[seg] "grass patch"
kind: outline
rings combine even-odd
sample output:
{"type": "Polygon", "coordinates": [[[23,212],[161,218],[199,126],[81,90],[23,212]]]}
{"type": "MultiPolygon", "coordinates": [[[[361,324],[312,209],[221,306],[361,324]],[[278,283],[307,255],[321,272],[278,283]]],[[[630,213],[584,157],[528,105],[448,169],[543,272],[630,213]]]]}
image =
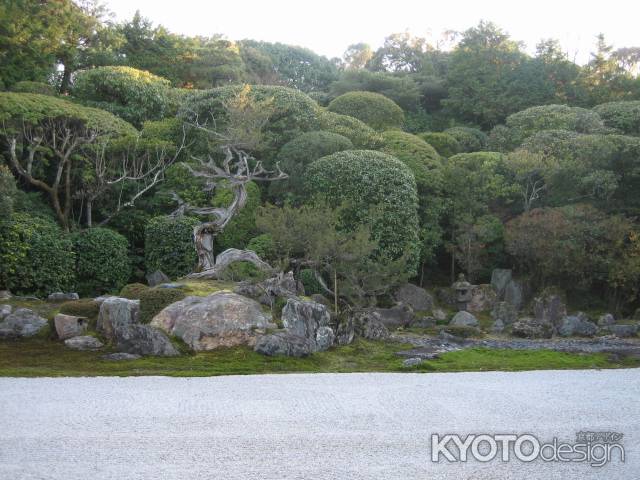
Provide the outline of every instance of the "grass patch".
{"type": "Polygon", "coordinates": [[[549,350],[521,350],[476,348],[449,352],[443,355],[438,359],[424,362],[414,368],[418,371],[449,372],[472,371],[516,371],[539,370],[576,369],[592,369],[634,367],[640,366],[640,362],[636,359],[625,359],[621,361],[612,361],[607,354],[602,353],[592,354],[581,354],[561,352],[549,350]]]}
{"type": "Polygon", "coordinates": [[[84,352],[68,349],[62,343],[38,338],[0,342],[0,377],[118,376],[134,376],[155,375],[185,377],[210,376],[237,374],[343,372],[443,372],[499,370],[512,371],[548,369],[573,369],[635,367],[640,365],[637,360],[610,361],[605,354],[583,355],[546,351],[530,351],[471,349],[447,353],[437,360],[425,362],[418,367],[406,368],[402,366],[402,359],[395,352],[411,348],[408,344],[359,340],[348,346],[338,347],[300,359],[284,357],[267,357],[256,353],[246,347],[225,348],[214,351],[188,354],[175,358],[149,357],[138,360],[117,362],[101,360],[100,356],[109,351],[84,352]]]}
{"type": "Polygon", "coordinates": [[[206,296],[219,291],[227,291],[231,292],[235,286],[235,283],[229,281],[213,280],[199,280],[195,279],[193,280],[189,280],[179,281],[179,283],[185,286],[181,290],[188,296],[206,296]]]}

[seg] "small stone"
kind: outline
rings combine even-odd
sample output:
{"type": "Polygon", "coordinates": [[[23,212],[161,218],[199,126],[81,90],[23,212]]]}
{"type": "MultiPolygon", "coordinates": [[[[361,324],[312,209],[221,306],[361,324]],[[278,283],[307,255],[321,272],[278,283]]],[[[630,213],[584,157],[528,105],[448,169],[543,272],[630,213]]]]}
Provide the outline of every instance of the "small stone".
{"type": "Polygon", "coordinates": [[[436,320],[434,317],[428,316],[424,316],[414,320],[411,325],[412,327],[423,328],[431,328],[435,326],[436,324],[436,320]]]}
{"type": "Polygon", "coordinates": [[[104,360],[114,361],[131,360],[136,360],[142,358],[140,355],[127,353],[123,352],[117,352],[101,356],[100,358],[104,360]]]}
{"type": "Polygon", "coordinates": [[[46,298],[50,301],[68,301],[79,300],[79,296],[78,293],[72,293],[54,292],[56,293],[52,293],[46,298]]]}
{"type": "Polygon", "coordinates": [[[450,327],[451,326],[478,327],[478,321],[475,316],[468,312],[464,311],[458,311],[449,323],[450,327]]]}
{"type": "Polygon", "coordinates": [[[501,319],[496,319],[498,320],[495,320],[490,330],[494,333],[502,333],[506,327],[501,319]]]}
{"type": "Polygon", "coordinates": [[[157,270],[153,272],[146,275],[148,286],[153,287],[162,284],[171,282],[170,278],[160,270],[157,270]]]}
{"type": "Polygon", "coordinates": [[[613,315],[609,313],[607,313],[599,317],[598,324],[598,326],[605,326],[614,325],[615,323],[615,319],[613,315]]]}
{"type": "Polygon", "coordinates": [[[0,305],[0,321],[2,320],[8,315],[12,312],[12,306],[10,305],[2,304],[4,305],[0,305]]]}
{"type": "Polygon", "coordinates": [[[89,336],[77,336],[68,339],[64,342],[66,346],[72,349],[84,351],[89,350],[97,350],[103,347],[105,345],[95,337],[89,336]]]}
{"type": "Polygon", "coordinates": [[[439,308],[436,308],[432,310],[432,315],[436,321],[444,321],[447,319],[447,315],[443,310],[439,308]]]}
{"type": "Polygon", "coordinates": [[[611,333],[617,337],[622,338],[635,337],[638,332],[638,325],[628,324],[624,324],[620,325],[610,325],[608,328],[611,333]]]}
{"type": "Polygon", "coordinates": [[[403,367],[413,367],[419,365],[423,362],[423,359],[416,357],[412,357],[414,358],[409,358],[403,361],[403,367]]]}
{"type": "Polygon", "coordinates": [[[63,314],[57,314],[54,318],[54,323],[58,338],[62,340],[82,335],[87,329],[88,325],[87,318],[63,314]]]}

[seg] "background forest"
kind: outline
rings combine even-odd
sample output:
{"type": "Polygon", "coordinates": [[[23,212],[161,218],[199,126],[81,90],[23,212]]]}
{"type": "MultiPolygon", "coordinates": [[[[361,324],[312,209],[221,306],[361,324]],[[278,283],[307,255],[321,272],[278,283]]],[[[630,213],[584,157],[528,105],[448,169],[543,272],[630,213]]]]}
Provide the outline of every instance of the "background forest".
{"type": "MultiPolygon", "coordinates": [[[[349,46],[342,58],[327,59],[301,47],[250,40],[231,41],[222,37],[186,37],[169,32],[138,14],[125,23],[114,23],[105,8],[94,2],[16,0],[0,4],[0,287],[19,294],[46,295],[55,291],[76,291],[85,296],[113,292],[159,269],[174,279],[193,271],[197,261],[191,235],[198,216],[173,215],[181,201],[203,208],[230,205],[233,186],[223,182],[213,186],[192,173],[198,158],[220,155],[219,146],[196,128],[200,124],[240,140],[240,145],[270,171],[278,167],[290,177],[283,181],[249,183],[247,204],[215,240],[216,253],[231,247],[252,249],[271,264],[293,269],[308,293],[323,292],[324,286],[339,282],[341,302],[362,307],[382,302],[390,289],[409,279],[420,285],[450,284],[460,271],[475,283],[487,282],[494,268],[512,268],[535,289],[559,285],[577,302],[630,312],[639,306],[640,270],[640,47],[613,49],[602,35],[594,37],[595,48],[587,65],[576,65],[553,39],[540,41],[533,56],[495,24],[484,22],[452,36],[453,48],[445,50],[405,33],[391,34],[376,51],[364,43],[349,46]]],[[[231,273],[239,278],[256,274],[248,269],[231,273]]]]}

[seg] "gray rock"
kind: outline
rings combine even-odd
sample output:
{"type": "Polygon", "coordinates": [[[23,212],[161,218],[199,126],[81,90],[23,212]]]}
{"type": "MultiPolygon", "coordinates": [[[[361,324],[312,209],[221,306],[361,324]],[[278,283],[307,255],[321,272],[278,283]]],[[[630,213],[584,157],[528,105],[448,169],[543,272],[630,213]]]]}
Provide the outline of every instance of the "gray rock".
{"type": "Polygon", "coordinates": [[[491,277],[491,285],[496,293],[498,299],[504,299],[505,290],[507,285],[512,279],[512,270],[508,269],[493,269],[491,277]]]}
{"type": "Polygon", "coordinates": [[[372,309],[372,311],[378,314],[381,321],[388,329],[393,329],[410,326],[414,318],[413,310],[408,305],[397,305],[391,308],[382,308],[372,309]]]}
{"type": "Polygon", "coordinates": [[[277,297],[289,298],[295,296],[299,293],[303,293],[304,288],[295,279],[292,272],[285,273],[280,273],[261,282],[255,283],[248,281],[241,282],[234,288],[233,292],[256,300],[260,303],[269,306],[271,306],[277,297]]]}
{"type": "Polygon", "coordinates": [[[0,338],[30,337],[35,335],[47,326],[47,321],[31,310],[24,308],[18,308],[6,315],[0,324],[0,338]]]}
{"type": "Polygon", "coordinates": [[[395,292],[394,297],[396,301],[408,306],[417,311],[430,311],[433,307],[433,299],[432,295],[422,288],[410,283],[406,283],[395,292]]]}
{"type": "Polygon", "coordinates": [[[438,337],[442,342],[448,343],[463,344],[467,342],[466,339],[460,336],[454,335],[444,330],[440,330],[438,337]]]}
{"type": "Polygon", "coordinates": [[[413,357],[407,359],[403,361],[403,367],[413,367],[419,365],[423,362],[423,359],[418,357],[413,357]]]}
{"type": "Polygon", "coordinates": [[[0,290],[0,300],[8,300],[12,298],[13,296],[9,290],[0,290]]]}
{"type": "Polygon", "coordinates": [[[468,312],[464,311],[457,312],[449,323],[449,326],[466,327],[478,327],[478,321],[475,316],[468,312]]]}
{"type": "Polygon", "coordinates": [[[141,358],[141,356],[136,354],[132,354],[123,352],[117,352],[101,356],[100,358],[104,360],[115,361],[132,360],[136,360],[141,358]]]}
{"type": "Polygon", "coordinates": [[[95,297],[93,300],[94,302],[98,304],[98,306],[102,305],[102,303],[106,300],[110,298],[118,298],[112,295],[101,295],[103,296],[95,297]]]}
{"type": "Polygon", "coordinates": [[[513,323],[517,320],[517,312],[514,306],[507,302],[502,301],[497,303],[494,307],[491,313],[491,317],[497,322],[499,320],[504,326],[509,325],[513,323]]]}
{"type": "Polygon", "coordinates": [[[444,311],[444,310],[437,308],[432,309],[432,314],[437,323],[439,321],[444,321],[447,319],[447,315],[444,311]]]}
{"type": "Polygon", "coordinates": [[[512,334],[515,336],[525,338],[551,338],[553,333],[553,326],[550,322],[542,321],[533,317],[524,317],[517,320],[512,326],[512,334]]]}
{"type": "Polygon", "coordinates": [[[567,316],[562,319],[557,329],[559,335],[565,337],[572,336],[574,335],[591,337],[595,335],[597,331],[596,325],[588,320],[584,314],[572,316],[567,316]]]}
{"type": "Polygon", "coordinates": [[[162,284],[171,282],[170,278],[160,270],[157,270],[153,272],[146,275],[146,279],[149,286],[152,287],[162,284]]]}
{"type": "Polygon", "coordinates": [[[231,248],[224,251],[217,256],[215,260],[215,264],[216,268],[223,269],[229,265],[236,262],[249,262],[256,266],[259,270],[268,271],[272,270],[271,266],[259,258],[259,257],[254,251],[248,250],[242,250],[231,248]]]}
{"type": "Polygon", "coordinates": [[[512,305],[515,309],[519,311],[522,307],[524,303],[524,289],[522,284],[519,280],[511,279],[507,284],[504,291],[504,301],[512,305]]]}
{"type": "Polygon", "coordinates": [[[221,291],[205,297],[190,296],[166,307],[153,318],[150,325],[180,338],[196,351],[207,350],[244,344],[254,346],[258,334],[268,328],[276,328],[268,314],[263,311],[259,303],[251,299],[234,293],[221,291]]]}
{"type": "Polygon", "coordinates": [[[503,321],[499,318],[497,319],[496,319],[492,325],[491,330],[494,333],[501,333],[505,330],[505,325],[503,321]]]}
{"type": "Polygon", "coordinates": [[[97,350],[105,346],[104,344],[94,337],[90,336],[77,336],[68,339],[64,342],[67,347],[76,350],[97,350]]]}
{"type": "Polygon", "coordinates": [[[551,323],[555,327],[557,328],[561,322],[567,315],[567,309],[562,296],[556,293],[550,293],[534,298],[533,303],[533,308],[534,316],[538,321],[551,323]]]}
{"type": "Polygon", "coordinates": [[[179,353],[164,333],[156,328],[149,325],[135,324],[117,329],[116,338],[116,348],[122,352],[139,355],[162,356],[177,356],[179,353]]]}
{"type": "Polygon", "coordinates": [[[355,330],[352,317],[348,317],[347,319],[343,319],[337,324],[336,331],[335,340],[338,345],[347,345],[352,343],[355,336],[355,330]]]}
{"type": "Polygon", "coordinates": [[[307,356],[311,353],[312,349],[311,345],[308,339],[289,332],[278,332],[273,334],[263,335],[258,338],[254,347],[254,351],[269,356],[282,355],[292,357],[303,357],[307,356]]]}
{"type": "Polygon", "coordinates": [[[54,292],[56,293],[52,293],[46,298],[50,301],[68,301],[79,300],[79,295],[76,293],[72,293],[54,292]]]}
{"type": "Polygon", "coordinates": [[[326,306],[314,302],[301,300],[297,298],[290,298],[286,304],[282,311],[282,321],[285,328],[288,332],[308,339],[310,343],[312,351],[322,351],[328,349],[333,343],[335,336],[333,331],[329,326],[331,316],[326,306]]]}
{"type": "Polygon", "coordinates": [[[88,327],[87,318],[62,314],[57,314],[54,318],[54,323],[58,338],[62,340],[77,336],[83,335],[86,331],[88,327]]]}
{"type": "Polygon", "coordinates": [[[640,321],[640,308],[639,308],[635,310],[633,317],[634,320],[636,320],[640,321]]]}
{"type": "Polygon", "coordinates": [[[374,340],[386,340],[389,336],[389,331],[382,321],[378,312],[366,311],[355,313],[353,320],[355,334],[365,339],[374,340]]]}
{"type": "Polygon", "coordinates": [[[419,318],[417,318],[412,322],[411,327],[424,328],[430,328],[435,327],[436,323],[436,319],[434,317],[430,316],[423,316],[419,318]]]}
{"type": "Polygon", "coordinates": [[[638,334],[638,325],[632,324],[620,324],[618,325],[609,325],[608,330],[614,335],[621,338],[634,337],[638,334]]]}
{"type": "Polygon", "coordinates": [[[327,308],[332,309],[334,308],[334,304],[333,301],[321,294],[314,294],[310,296],[311,300],[317,303],[319,303],[326,306],[327,308]]]}
{"type": "Polygon", "coordinates": [[[439,303],[447,305],[452,305],[450,306],[456,305],[456,293],[454,289],[450,287],[441,287],[434,290],[439,303]]]}
{"type": "Polygon", "coordinates": [[[157,288],[172,289],[181,289],[185,288],[185,285],[181,283],[164,283],[157,285],[157,288]]]}
{"type": "Polygon", "coordinates": [[[490,310],[493,308],[497,300],[497,296],[491,285],[485,284],[473,286],[471,293],[471,299],[467,304],[467,311],[472,312],[478,312],[490,310]]]}
{"type": "Polygon", "coordinates": [[[11,305],[3,304],[4,305],[0,305],[0,321],[2,320],[8,315],[12,312],[12,307],[11,305]]]}
{"type": "Polygon", "coordinates": [[[609,313],[608,313],[601,315],[598,321],[598,326],[604,327],[615,324],[615,319],[613,315],[609,313]]]}
{"type": "Polygon", "coordinates": [[[101,304],[97,324],[97,330],[110,340],[115,340],[117,335],[117,331],[139,322],[139,309],[140,301],[127,299],[118,297],[107,297],[101,304]]]}

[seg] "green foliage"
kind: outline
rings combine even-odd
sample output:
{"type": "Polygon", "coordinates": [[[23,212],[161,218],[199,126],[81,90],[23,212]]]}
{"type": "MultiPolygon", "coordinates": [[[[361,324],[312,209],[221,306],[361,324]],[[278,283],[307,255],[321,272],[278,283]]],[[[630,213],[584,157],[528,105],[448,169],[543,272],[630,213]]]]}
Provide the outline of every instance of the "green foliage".
{"type": "Polygon", "coordinates": [[[114,66],[116,67],[100,67],[78,72],[75,76],[72,95],[85,105],[106,110],[139,127],[147,120],[158,120],[170,114],[169,81],[148,72],[128,67],[114,66]]]}
{"type": "Polygon", "coordinates": [[[126,238],[113,230],[105,228],[95,227],[73,235],[74,247],[76,254],[76,274],[78,285],[78,293],[83,296],[97,295],[119,291],[129,278],[131,272],[131,268],[128,256],[128,243],[126,238]]]}
{"type": "Polygon", "coordinates": [[[133,299],[133,300],[141,298],[142,293],[146,292],[149,288],[148,286],[141,283],[131,283],[133,284],[128,284],[123,287],[120,292],[118,296],[129,299],[133,299]]]}
{"type": "Polygon", "coordinates": [[[476,128],[464,127],[453,127],[445,130],[445,133],[455,138],[459,145],[460,151],[462,153],[467,153],[476,152],[484,150],[488,142],[488,136],[476,128]]]}
{"type": "Polygon", "coordinates": [[[14,210],[14,206],[18,192],[16,185],[15,179],[8,167],[4,165],[0,165],[0,212],[4,212],[0,218],[0,223],[1,223],[9,219],[14,210]]]}
{"type": "Polygon", "coordinates": [[[529,137],[539,132],[547,130],[559,130],[572,131],[580,133],[597,133],[604,130],[604,125],[598,114],[586,109],[577,107],[570,107],[563,105],[546,105],[529,108],[511,115],[506,119],[506,130],[500,130],[493,137],[502,136],[501,145],[503,151],[511,150],[519,146],[529,137]]]}
{"type": "Polygon", "coordinates": [[[197,262],[197,257],[193,243],[193,229],[200,221],[192,217],[173,218],[165,216],[160,216],[152,219],[147,224],[145,230],[145,263],[147,272],[162,271],[171,278],[180,277],[192,272],[197,262]]]}
{"type": "Polygon", "coordinates": [[[269,262],[275,259],[277,253],[275,244],[273,239],[271,235],[267,234],[260,234],[249,241],[246,247],[246,249],[254,251],[262,260],[269,262]]]}
{"type": "Polygon", "coordinates": [[[375,130],[374,130],[363,122],[353,117],[324,110],[320,112],[319,123],[322,130],[341,135],[349,139],[356,148],[366,148],[375,149],[380,145],[381,139],[375,130]]]}
{"type": "Polygon", "coordinates": [[[626,135],[631,135],[640,136],[640,101],[621,101],[605,103],[597,106],[593,109],[600,117],[606,126],[617,130],[626,135]]]}
{"type": "Polygon", "coordinates": [[[434,148],[437,152],[440,155],[447,158],[461,152],[461,148],[457,139],[453,136],[447,133],[441,132],[426,132],[417,134],[418,137],[422,139],[434,148]]]}
{"type": "Polygon", "coordinates": [[[97,318],[100,308],[100,304],[92,299],[80,299],[78,300],[68,301],[61,304],[59,308],[60,312],[64,314],[89,318],[90,319],[97,318]]]}
{"type": "Polygon", "coordinates": [[[396,259],[406,255],[409,270],[415,270],[418,252],[418,225],[416,183],[410,169],[398,160],[384,153],[371,151],[356,150],[336,153],[318,160],[310,165],[307,172],[307,187],[310,194],[323,198],[332,206],[336,207],[346,202],[347,206],[343,212],[345,224],[352,229],[360,225],[370,225],[372,238],[379,244],[381,256],[385,258],[396,259]]]}
{"type": "Polygon", "coordinates": [[[151,288],[144,291],[140,292],[140,322],[145,324],[150,322],[159,312],[169,305],[185,298],[185,294],[181,289],[165,288],[151,288]]]}
{"type": "Polygon", "coordinates": [[[44,296],[57,291],[71,291],[75,282],[75,258],[71,239],[53,221],[23,213],[14,213],[8,221],[0,224],[0,283],[15,294],[44,296]]]}
{"type": "MultiPolygon", "coordinates": [[[[273,112],[263,131],[264,140],[262,145],[256,150],[256,156],[268,163],[272,162],[280,148],[289,141],[305,132],[318,129],[318,105],[313,100],[303,93],[286,87],[261,85],[250,86],[248,96],[251,102],[270,102],[273,112]]],[[[225,105],[242,91],[244,87],[236,85],[222,87],[195,93],[186,98],[180,114],[181,118],[191,121],[195,121],[195,114],[201,122],[216,118],[216,131],[224,131],[229,120],[228,111],[225,105]]]]}
{"type": "Polygon", "coordinates": [[[380,94],[371,92],[348,92],[332,100],[328,106],[328,110],[335,113],[346,115],[357,118],[374,129],[380,131],[395,128],[401,128],[404,121],[404,113],[400,107],[394,102],[388,98],[380,94]]]}
{"type": "Polygon", "coordinates": [[[280,199],[288,199],[292,201],[298,201],[303,194],[303,187],[305,172],[308,165],[314,161],[324,156],[341,151],[353,149],[353,143],[347,138],[338,134],[322,131],[306,132],[285,144],[279,152],[277,158],[280,168],[290,177],[286,180],[271,183],[269,190],[271,196],[280,199]]]}
{"type": "MultiPolygon", "coordinates": [[[[261,203],[259,187],[252,181],[246,184],[247,190],[247,200],[244,208],[235,215],[221,233],[215,237],[214,250],[218,253],[230,248],[236,248],[243,249],[256,232],[255,219],[257,209],[261,203]]],[[[212,206],[219,206],[228,207],[233,200],[234,194],[227,182],[220,182],[211,201],[212,206]]]]}
{"type": "Polygon", "coordinates": [[[314,271],[311,269],[302,269],[299,273],[299,279],[302,283],[304,287],[305,295],[309,296],[315,294],[321,294],[325,293],[315,275],[314,271]]]}
{"type": "Polygon", "coordinates": [[[46,83],[33,81],[28,81],[20,81],[16,83],[12,86],[11,91],[19,93],[32,93],[46,95],[55,96],[57,92],[54,87],[46,83]]]}
{"type": "Polygon", "coordinates": [[[419,103],[420,91],[417,84],[411,77],[405,76],[398,76],[383,72],[373,72],[366,70],[347,70],[341,75],[339,79],[331,84],[330,91],[332,99],[348,92],[359,91],[365,91],[378,93],[390,99],[406,111],[413,111],[417,109],[419,103]]]}
{"type": "Polygon", "coordinates": [[[226,267],[221,273],[222,280],[230,281],[234,282],[245,281],[257,282],[265,279],[268,275],[267,273],[257,268],[253,263],[245,261],[241,261],[239,262],[234,262],[226,267]]]}

